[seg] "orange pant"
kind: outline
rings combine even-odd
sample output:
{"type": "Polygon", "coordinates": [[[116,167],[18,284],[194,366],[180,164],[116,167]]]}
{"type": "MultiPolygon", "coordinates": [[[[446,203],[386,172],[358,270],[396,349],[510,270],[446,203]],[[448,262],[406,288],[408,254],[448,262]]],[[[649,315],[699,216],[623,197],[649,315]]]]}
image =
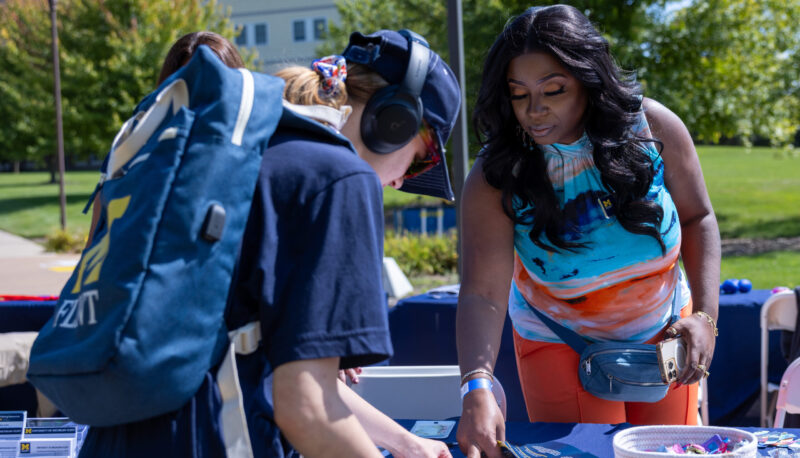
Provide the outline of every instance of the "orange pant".
{"type": "MultiPolygon", "coordinates": [[[[655,403],[609,401],[595,397],[584,390],[578,377],[579,355],[568,345],[561,343],[551,343],[527,340],[514,331],[515,352],[520,381],[530,421],[557,422],[576,422],[612,424],[626,422],[633,424],[670,424],[697,425],[698,402],[697,397],[698,384],[678,386],[673,383],[664,399],[655,403]]],[[[654,343],[663,339],[663,331],[648,343],[654,343]]],[[[691,307],[685,307],[682,317],[691,313],[691,307]]]]}

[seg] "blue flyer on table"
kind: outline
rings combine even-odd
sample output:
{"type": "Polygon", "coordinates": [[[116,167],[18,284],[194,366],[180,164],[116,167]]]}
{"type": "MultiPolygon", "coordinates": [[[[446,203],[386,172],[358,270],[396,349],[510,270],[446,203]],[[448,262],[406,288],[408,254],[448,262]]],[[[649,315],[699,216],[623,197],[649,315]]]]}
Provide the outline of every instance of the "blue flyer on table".
{"type": "Polygon", "coordinates": [[[504,441],[497,441],[502,450],[503,456],[507,457],[522,458],[551,458],[555,457],[566,458],[570,457],[581,458],[592,458],[596,456],[583,451],[573,446],[564,443],[553,441],[541,443],[521,445],[514,445],[504,441]]]}

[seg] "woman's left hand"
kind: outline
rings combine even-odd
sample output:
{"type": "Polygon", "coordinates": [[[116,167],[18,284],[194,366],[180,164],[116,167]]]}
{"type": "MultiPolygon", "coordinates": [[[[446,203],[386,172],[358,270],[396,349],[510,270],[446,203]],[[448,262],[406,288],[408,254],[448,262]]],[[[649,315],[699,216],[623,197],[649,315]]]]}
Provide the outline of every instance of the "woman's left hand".
{"type": "Polygon", "coordinates": [[[708,370],[711,364],[715,347],[715,334],[711,322],[700,314],[695,313],[678,321],[666,329],[666,338],[679,336],[683,337],[687,347],[686,365],[683,370],[678,376],[678,383],[685,385],[692,384],[709,375],[708,370]]]}

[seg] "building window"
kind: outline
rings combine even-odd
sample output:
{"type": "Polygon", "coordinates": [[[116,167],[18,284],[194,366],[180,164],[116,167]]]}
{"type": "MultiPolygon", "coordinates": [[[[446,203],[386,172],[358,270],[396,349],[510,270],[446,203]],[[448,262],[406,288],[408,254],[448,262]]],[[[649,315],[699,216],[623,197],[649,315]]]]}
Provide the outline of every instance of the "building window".
{"type": "Polygon", "coordinates": [[[295,42],[299,42],[306,41],[306,20],[294,20],[293,23],[293,36],[295,42]]]}
{"type": "Polygon", "coordinates": [[[314,40],[324,40],[327,35],[327,22],[326,18],[317,18],[313,20],[314,40]]]}
{"type": "Polygon", "coordinates": [[[267,34],[267,24],[261,23],[263,24],[256,24],[254,27],[254,32],[255,38],[254,36],[255,45],[266,45],[268,41],[267,34]]]}
{"type": "Polygon", "coordinates": [[[245,25],[240,25],[241,29],[240,30],[239,35],[236,36],[235,41],[236,45],[242,46],[246,46],[247,44],[247,26],[245,25]]]}

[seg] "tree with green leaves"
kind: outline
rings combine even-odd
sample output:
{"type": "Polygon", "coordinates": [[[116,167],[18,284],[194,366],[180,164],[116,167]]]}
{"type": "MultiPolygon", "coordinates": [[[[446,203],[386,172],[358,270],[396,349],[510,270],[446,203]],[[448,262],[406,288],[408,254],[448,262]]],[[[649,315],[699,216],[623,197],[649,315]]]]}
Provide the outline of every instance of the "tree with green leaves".
{"type": "MultiPolygon", "coordinates": [[[[800,123],[800,37],[795,26],[800,20],[800,0],[717,0],[678,2],[670,0],[578,0],[565,2],[583,11],[606,37],[621,67],[635,72],[647,95],[665,104],[683,119],[696,140],[717,143],[721,138],[735,139],[746,143],[756,136],[769,139],[773,144],[785,144],[792,141],[800,123]]],[[[341,19],[340,25],[332,25],[328,40],[319,53],[329,53],[343,48],[351,30],[370,31],[382,28],[410,28],[424,35],[440,54],[447,56],[447,0],[338,0],[337,6],[341,19]]],[[[480,82],[483,61],[487,51],[510,17],[524,11],[531,3],[515,0],[464,0],[463,5],[466,92],[469,114],[480,82]]],[[[560,2],[547,0],[535,2],[538,7],[560,2]]],[[[472,153],[476,153],[475,136],[471,133],[472,153]]]]}
{"type": "MultiPolygon", "coordinates": [[[[340,52],[347,45],[349,34],[353,31],[370,32],[379,29],[394,29],[409,28],[426,37],[432,48],[446,59],[448,54],[447,17],[447,0],[337,0],[337,9],[341,19],[339,24],[332,24],[328,38],[318,51],[322,55],[340,52]]],[[[612,45],[623,66],[640,62],[642,51],[640,44],[645,39],[656,17],[650,10],[662,8],[667,0],[578,0],[569,3],[584,12],[599,28],[612,45]]],[[[509,19],[531,6],[530,2],[515,0],[463,0],[463,17],[466,94],[469,115],[479,87],[483,63],[488,50],[509,19]]],[[[547,0],[536,2],[536,6],[544,6],[563,2],[547,0]]],[[[472,151],[476,153],[475,136],[471,134],[468,139],[473,143],[472,151]]]]}
{"type": "Polygon", "coordinates": [[[647,58],[641,62],[641,75],[646,84],[647,94],[667,105],[681,117],[697,140],[715,143],[722,138],[739,138],[746,144],[754,137],[767,138],[774,144],[791,144],[800,123],[800,54],[800,37],[795,26],[800,20],[800,0],[710,0],[693,2],[678,10],[664,22],[647,46],[647,58]]]}
{"type": "Polygon", "coordinates": [[[55,118],[54,113],[52,60],[50,48],[50,24],[46,2],[10,1],[0,5],[0,80],[0,129],[0,158],[11,161],[19,161],[36,157],[36,152],[45,147],[50,155],[55,155],[55,118]],[[42,125],[47,125],[49,129],[41,132],[42,125]]]}
{"type": "MultiPolygon", "coordinates": [[[[223,11],[216,0],[177,0],[166,2],[159,0],[60,0],[57,4],[65,149],[66,156],[72,160],[105,155],[116,131],[142,97],[154,89],[163,59],[172,44],[185,33],[200,30],[212,30],[232,40],[235,31],[228,18],[229,12],[223,11]]],[[[0,124],[0,160],[24,160],[45,161],[55,154],[53,78],[50,38],[49,6],[47,0],[8,0],[0,5],[0,118],[7,120],[0,124]]],[[[246,62],[252,63],[253,55],[246,55],[246,62]]]]}

